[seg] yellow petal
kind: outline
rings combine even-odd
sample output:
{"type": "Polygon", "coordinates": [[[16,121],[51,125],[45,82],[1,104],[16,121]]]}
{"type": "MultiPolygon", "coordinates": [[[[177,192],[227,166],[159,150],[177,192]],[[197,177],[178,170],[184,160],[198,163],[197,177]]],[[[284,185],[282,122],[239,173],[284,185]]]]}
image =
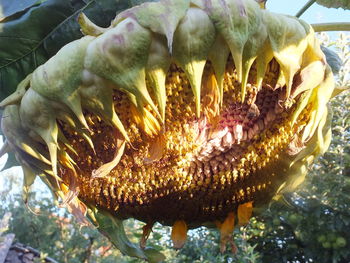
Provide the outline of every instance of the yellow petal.
{"type": "Polygon", "coordinates": [[[221,96],[219,87],[214,73],[212,69],[207,74],[203,76],[202,91],[202,103],[205,115],[206,115],[210,123],[212,123],[213,119],[219,115],[220,111],[220,100],[221,96]]]}
{"type": "Polygon", "coordinates": [[[172,228],[171,238],[175,249],[179,249],[183,247],[187,239],[187,230],[188,230],[186,222],[182,220],[178,220],[177,222],[176,220],[172,228]]]}
{"type": "Polygon", "coordinates": [[[253,205],[251,204],[254,202],[249,202],[242,204],[238,206],[238,212],[237,210],[238,218],[238,224],[240,225],[244,225],[248,224],[252,214],[253,205]]]}
{"type": "Polygon", "coordinates": [[[233,237],[232,237],[234,229],[235,223],[235,217],[233,212],[230,212],[223,223],[221,223],[217,224],[219,228],[220,232],[220,252],[223,253],[225,252],[227,243],[231,243],[232,246],[233,242],[233,237]]]}

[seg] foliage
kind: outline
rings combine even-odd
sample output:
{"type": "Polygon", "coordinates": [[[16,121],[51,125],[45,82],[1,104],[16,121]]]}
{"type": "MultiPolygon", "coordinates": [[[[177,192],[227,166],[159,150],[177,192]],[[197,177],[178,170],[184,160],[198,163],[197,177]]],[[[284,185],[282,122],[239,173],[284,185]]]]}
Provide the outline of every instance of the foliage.
{"type": "Polygon", "coordinates": [[[120,258],[119,262],[128,262],[126,257],[122,256],[117,250],[113,249],[109,241],[100,234],[95,228],[81,227],[76,223],[75,218],[70,215],[65,209],[61,209],[54,204],[51,199],[45,192],[37,191],[31,194],[29,205],[30,209],[23,204],[21,195],[17,193],[11,194],[13,187],[18,188],[17,176],[13,174],[13,176],[8,176],[9,179],[1,190],[1,198],[0,219],[7,212],[11,212],[12,216],[10,222],[8,232],[16,234],[16,241],[33,247],[38,249],[43,253],[48,255],[59,262],[66,263],[98,262],[105,263],[111,263],[120,258]]]}
{"type": "Polygon", "coordinates": [[[329,7],[337,8],[350,9],[350,2],[347,0],[317,0],[317,3],[324,6],[329,7]]]}

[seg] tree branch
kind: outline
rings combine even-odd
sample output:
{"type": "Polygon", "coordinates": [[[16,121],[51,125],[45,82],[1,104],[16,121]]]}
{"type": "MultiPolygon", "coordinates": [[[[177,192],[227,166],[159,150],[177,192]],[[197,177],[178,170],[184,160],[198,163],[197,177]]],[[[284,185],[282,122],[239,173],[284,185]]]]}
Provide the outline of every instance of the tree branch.
{"type": "Polygon", "coordinates": [[[298,12],[295,16],[299,18],[310,6],[316,2],[316,0],[309,0],[298,12]]]}
{"type": "Polygon", "coordinates": [[[315,32],[328,31],[350,31],[350,22],[340,22],[338,23],[325,23],[311,24],[315,32]]]}

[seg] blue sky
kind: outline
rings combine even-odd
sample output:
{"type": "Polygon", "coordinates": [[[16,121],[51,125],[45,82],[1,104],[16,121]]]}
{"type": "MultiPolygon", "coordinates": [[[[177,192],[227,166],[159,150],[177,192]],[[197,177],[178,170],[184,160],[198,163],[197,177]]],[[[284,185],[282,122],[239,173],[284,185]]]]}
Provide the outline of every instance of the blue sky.
{"type": "MultiPolygon", "coordinates": [[[[327,8],[319,5],[315,3],[300,17],[304,20],[309,23],[315,23],[338,22],[350,22],[350,10],[344,10],[340,8],[339,9],[331,8],[327,8]]],[[[291,15],[295,15],[304,5],[308,0],[296,0],[292,1],[282,0],[267,0],[267,9],[274,12],[282,13],[291,15]]]]}

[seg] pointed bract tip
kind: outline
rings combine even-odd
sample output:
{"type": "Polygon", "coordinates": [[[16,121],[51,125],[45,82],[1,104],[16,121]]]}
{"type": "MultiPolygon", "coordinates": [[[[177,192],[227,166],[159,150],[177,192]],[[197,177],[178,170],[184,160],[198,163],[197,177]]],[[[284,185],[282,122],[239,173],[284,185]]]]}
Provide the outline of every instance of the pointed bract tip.
{"type": "Polygon", "coordinates": [[[85,35],[96,36],[98,36],[104,33],[107,29],[100,27],[94,24],[84,13],[80,13],[78,16],[78,22],[81,28],[81,32],[85,35]]]}

